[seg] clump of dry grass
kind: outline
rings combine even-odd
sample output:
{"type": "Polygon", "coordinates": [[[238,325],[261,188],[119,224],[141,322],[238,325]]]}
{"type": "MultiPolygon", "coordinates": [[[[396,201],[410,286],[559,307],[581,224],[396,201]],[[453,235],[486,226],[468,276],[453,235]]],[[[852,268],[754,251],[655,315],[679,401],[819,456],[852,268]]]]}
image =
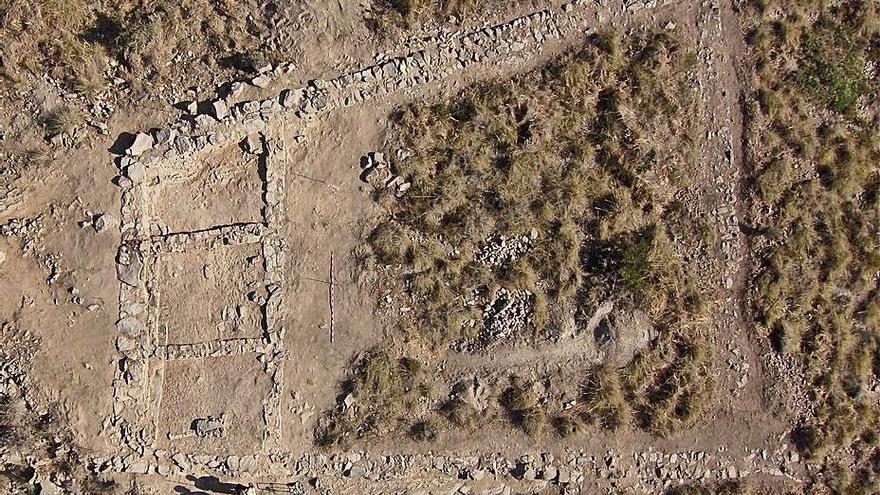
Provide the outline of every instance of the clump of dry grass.
{"type": "Polygon", "coordinates": [[[331,413],[326,420],[316,431],[316,443],[322,446],[346,445],[353,440],[383,434],[412,424],[412,416],[418,409],[422,401],[431,395],[430,379],[419,361],[408,357],[393,358],[387,348],[381,347],[367,352],[356,364],[355,371],[343,387],[342,402],[348,396],[352,402],[350,407],[341,405],[339,409],[331,413]]]}
{"type": "Polygon", "coordinates": [[[876,234],[880,229],[880,207],[876,188],[880,178],[876,105],[877,83],[865,77],[866,62],[879,60],[876,42],[880,29],[877,3],[856,1],[830,5],[819,2],[804,2],[793,7],[787,2],[766,2],[753,12],[750,38],[755,62],[754,94],[749,106],[748,158],[757,187],[752,216],[758,235],[751,239],[763,262],[755,278],[754,311],[774,350],[802,358],[817,415],[801,424],[793,437],[803,452],[817,462],[825,462],[828,474],[836,471],[829,452],[854,452],[854,466],[846,468],[855,475],[848,482],[835,474],[824,481],[838,493],[861,493],[875,485],[880,472],[876,466],[877,404],[864,393],[878,377],[877,296],[880,259],[876,234]]]}
{"type": "Polygon", "coordinates": [[[428,323],[439,314],[455,315],[441,325],[423,324],[423,328],[435,329],[439,344],[472,336],[481,329],[460,324],[480,317],[460,303],[463,295],[489,292],[495,287],[524,289],[535,295],[537,311],[532,330],[538,335],[552,331],[561,312],[549,309],[594,305],[601,291],[619,290],[618,280],[648,306],[663,306],[668,283],[684,293],[682,271],[667,276],[677,261],[670,255],[666,233],[659,227],[663,202],[638,178],[649,171],[673,182],[687,182],[686,168],[694,139],[684,117],[696,109],[685,75],[692,58],[667,34],[646,35],[621,49],[612,38],[593,37],[583,49],[555,60],[541,71],[468,91],[450,102],[404,107],[394,117],[398,146],[409,151],[409,158],[392,158],[392,169],[414,185],[403,198],[391,200],[391,191],[378,191],[376,200],[389,207],[392,218],[376,227],[369,239],[379,262],[407,267],[402,276],[416,300],[425,302],[420,317],[428,323]],[[473,259],[490,236],[500,234],[514,239],[533,230],[538,233],[534,247],[519,260],[492,268],[473,259]],[[597,272],[592,255],[603,244],[614,244],[619,260],[606,270],[597,272]]]}
{"type": "Polygon", "coordinates": [[[511,422],[520,428],[530,436],[535,436],[543,432],[547,425],[547,421],[545,409],[540,400],[540,393],[538,383],[518,377],[513,377],[509,387],[501,394],[500,403],[505,409],[511,422]]]}
{"type": "Polygon", "coordinates": [[[81,112],[75,107],[62,105],[54,108],[46,112],[42,118],[46,131],[49,136],[54,136],[63,133],[70,133],[78,126],[83,124],[83,118],[81,112]]]}
{"type": "Polygon", "coordinates": [[[631,409],[625,398],[624,391],[618,371],[602,364],[589,375],[584,392],[584,399],[587,405],[583,415],[590,421],[600,423],[603,427],[614,430],[627,426],[630,422],[631,409]]]}
{"type": "Polygon", "coordinates": [[[47,75],[66,83],[70,88],[90,95],[102,91],[107,83],[105,76],[109,59],[115,59],[123,64],[132,84],[160,83],[195,68],[215,72],[232,61],[257,51],[261,43],[253,31],[262,16],[247,3],[234,0],[214,2],[206,0],[158,1],[144,7],[135,2],[106,2],[99,0],[73,0],[65,2],[58,0],[4,0],[0,5],[0,77],[13,84],[23,86],[32,78],[47,75]],[[177,55],[187,56],[172,63],[177,55]]]}
{"type": "MultiPolygon", "coordinates": [[[[406,106],[394,114],[395,146],[406,153],[389,153],[392,171],[413,185],[401,199],[388,190],[377,190],[375,199],[389,211],[389,218],[375,227],[368,239],[378,264],[385,264],[389,285],[400,287],[415,304],[413,319],[406,318],[407,334],[420,335],[441,350],[453,343],[475,342],[482,331],[482,310],[464,303],[475,294],[491,294],[500,287],[534,294],[533,320],[527,332],[515,337],[532,341],[559,332],[564,319],[574,313],[582,327],[601,303],[611,297],[646,311],[662,337],[631,370],[607,370],[590,376],[587,394],[589,411],[548,417],[543,403],[526,403],[533,389],[517,381],[498,398],[512,421],[533,435],[552,425],[561,435],[581,431],[586,420],[614,428],[634,423],[660,434],[693,421],[713,385],[706,371],[712,355],[698,333],[705,308],[693,277],[672,247],[672,237],[687,238],[704,247],[711,242],[707,228],[658,184],[667,184],[671,191],[688,184],[696,137],[688,124],[697,109],[688,74],[695,59],[665,32],[630,37],[625,44],[611,36],[591,36],[582,48],[552,61],[540,70],[505,81],[473,88],[446,102],[406,106]],[[500,235],[512,239],[536,232],[532,246],[520,258],[497,265],[484,264],[476,257],[489,238],[500,235]],[[653,412],[659,419],[653,423],[643,418],[653,412]]],[[[456,427],[471,428],[478,419],[469,406],[454,400],[444,403],[439,412],[456,427]]]]}

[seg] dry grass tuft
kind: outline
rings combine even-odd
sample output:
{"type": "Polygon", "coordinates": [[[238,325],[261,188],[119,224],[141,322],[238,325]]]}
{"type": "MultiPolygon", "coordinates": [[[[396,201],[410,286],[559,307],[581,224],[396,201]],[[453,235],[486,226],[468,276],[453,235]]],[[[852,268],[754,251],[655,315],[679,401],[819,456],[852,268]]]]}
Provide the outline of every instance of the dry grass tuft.
{"type": "Polygon", "coordinates": [[[775,351],[800,357],[805,369],[816,413],[797,429],[793,438],[804,454],[825,466],[829,477],[824,481],[837,493],[864,493],[877,491],[876,433],[879,423],[877,403],[867,393],[878,378],[880,347],[877,315],[880,214],[877,191],[880,175],[878,144],[877,81],[866,78],[868,62],[880,61],[876,41],[880,35],[880,19],[876,2],[804,3],[768,2],[753,9],[750,39],[755,62],[754,95],[749,103],[748,158],[758,190],[754,197],[753,220],[757,234],[751,239],[763,262],[754,281],[756,292],[752,303],[759,323],[775,351]],[[854,459],[850,477],[837,476],[830,452],[850,452],[854,459]]]}
{"type": "Polygon", "coordinates": [[[619,374],[616,370],[604,365],[594,370],[590,375],[584,388],[584,396],[587,406],[583,416],[589,421],[596,422],[609,429],[615,430],[627,426],[631,420],[631,409],[625,398],[619,374]]]}
{"type": "Polygon", "coordinates": [[[70,133],[78,126],[83,124],[83,118],[81,112],[76,108],[69,106],[59,106],[48,111],[43,115],[42,120],[48,135],[53,136],[63,133],[70,133]]]}
{"type": "Polygon", "coordinates": [[[461,304],[463,296],[492,293],[497,287],[528,291],[536,296],[531,332],[537,337],[556,330],[563,312],[550,309],[582,307],[589,311],[599,298],[623,290],[659,315],[673,298],[670,291],[685,301],[697,299],[669,246],[661,217],[665,199],[654,195],[641,178],[643,174],[685,184],[694,141],[685,116],[696,110],[686,73],[693,59],[666,34],[646,35],[621,48],[616,41],[594,36],[582,49],[551,62],[542,71],[467,91],[450,102],[405,107],[394,115],[398,146],[410,156],[392,159],[392,169],[414,185],[403,198],[391,200],[391,191],[378,191],[376,200],[390,208],[391,219],[377,226],[369,239],[379,263],[405,266],[400,277],[420,304],[422,325],[440,345],[460,339],[471,339],[481,331],[479,314],[461,304]],[[485,265],[474,258],[493,235],[517,238],[536,232],[534,246],[519,259],[497,266],[485,265]],[[438,322],[437,313],[452,316],[438,322]],[[475,319],[477,326],[461,325],[475,319]]]}
{"type": "Polygon", "coordinates": [[[348,445],[352,440],[380,435],[412,423],[412,415],[431,394],[431,383],[420,362],[408,357],[393,358],[386,347],[370,350],[357,362],[355,372],[343,386],[340,408],[329,415],[326,420],[316,431],[316,444],[323,446],[348,445]],[[346,398],[352,401],[350,406],[343,405],[346,398]]]}
{"type": "MultiPolygon", "coordinates": [[[[206,0],[158,1],[144,7],[135,2],[106,2],[102,0],[1,0],[0,5],[0,77],[12,85],[25,86],[34,78],[48,75],[67,84],[69,88],[85,94],[97,94],[106,87],[110,58],[124,65],[123,76],[136,86],[151,83],[164,83],[196,67],[213,73],[252,55],[260,48],[260,40],[253,32],[263,17],[247,3],[236,0],[210,1],[206,0]],[[188,55],[182,59],[174,59],[181,54],[188,55]]],[[[248,70],[253,67],[236,67],[248,70]]]]}
{"type": "Polygon", "coordinates": [[[539,387],[537,383],[514,376],[511,381],[510,387],[503,392],[500,398],[500,403],[505,409],[511,422],[529,435],[534,437],[542,433],[547,425],[546,413],[540,400],[539,387]]]}

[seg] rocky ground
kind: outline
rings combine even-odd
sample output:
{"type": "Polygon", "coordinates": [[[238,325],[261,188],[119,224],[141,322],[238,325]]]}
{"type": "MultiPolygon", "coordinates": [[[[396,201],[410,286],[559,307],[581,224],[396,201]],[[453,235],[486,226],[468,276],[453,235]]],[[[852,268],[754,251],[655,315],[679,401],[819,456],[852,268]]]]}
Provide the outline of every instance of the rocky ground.
{"type": "MultiPolygon", "coordinates": [[[[241,73],[179,75],[181,79],[140,97],[116,74],[110,90],[91,98],[66,91],[49,78],[2,99],[0,194],[0,335],[0,392],[37,417],[57,408],[81,471],[116,481],[117,489],[145,493],[226,493],[223,483],[253,484],[266,493],[663,493],[674,487],[740,481],[771,494],[804,486],[812,472],[787,435],[794,419],[809,406],[804,400],[771,410],[767,383],[783,381],[801,387],[795,370],[754,342],[743,308],[750,265],[743,235],[741,74],[737,73],[743,51],[739,21],[728,1],[574,1],[501,12],[385,38],[376,37],[358,22],[364,12],[354,3],[321,2],[283,7],[263,43],[290,58],[241,73]],[[637,431],[597,432],[573,439],[537,438],[494,427],[475,432],[454,432],[432,444],[384,438],[343,451],[315,447],[313,432],[322,412],[337,407],[339,387],[352,360],[387,334],[382,315],[407,313],[405,304],[390,299],[374,313],[377,285],[361,278],[357,256],[369,220],[380,214],[369,193],[389,187],[400,197],[412,186],[383,165],[388,113],[405,102],[445,97],[475,82],[500,79],[538,66],[594,31],[634,32],[647,27],[672,31],[690,41],[696,54],[694,82],[700,101],[699,163],[693,185],[679,199],[709,220],[718,248],[702,260],[700,277],[720,295],[710,303],[710,339],[716,350],[717,387],[709,411],[694,427],[661,438],[637,431]],[[83,119],[50,135],[34,124],[47,109],[66,102],[86,109],[83,119]]],[[[489,376],[497,370],[555,371],[564,378],[601,361],[609,351],[574,338],[538,345],[459,349],[445,360],[448,374],[454,377],[489,376]]],[[[500,291],[491,298],[474,298],[489,323],[485,341],[503,339],[529,324],[530,293],[500,291]]],[[[41,461],[42,451],[0,444],[0,464],[35,466],[25,481],[47,493],[99,493],[71,482],[55,464],[41,461]]],[[[492,237],[476,257],[494,267],[528,252],[537,232],[516,238],[492,237]]]]}

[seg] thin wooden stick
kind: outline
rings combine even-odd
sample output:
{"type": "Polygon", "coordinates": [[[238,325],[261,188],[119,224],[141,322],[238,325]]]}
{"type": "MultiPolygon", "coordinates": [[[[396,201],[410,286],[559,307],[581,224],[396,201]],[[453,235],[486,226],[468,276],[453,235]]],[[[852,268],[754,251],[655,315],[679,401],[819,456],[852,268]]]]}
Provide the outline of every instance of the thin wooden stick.
{"type": "Polygon", "coordinates": [[[302,174],[294,172],[293,175],[307,179],[318,183],[325,184],[326,184],[326,181],[318,179],[302,174]]]}
{"type": "Polygon", "coordinates": [[[332,250],[330,254],[329,273],[329,310],[330,314],[329,335],[330,342],[333,343],[334,341],[334,305],[333,290],[334,286],[333,267],[333,254],[332,250]]]}

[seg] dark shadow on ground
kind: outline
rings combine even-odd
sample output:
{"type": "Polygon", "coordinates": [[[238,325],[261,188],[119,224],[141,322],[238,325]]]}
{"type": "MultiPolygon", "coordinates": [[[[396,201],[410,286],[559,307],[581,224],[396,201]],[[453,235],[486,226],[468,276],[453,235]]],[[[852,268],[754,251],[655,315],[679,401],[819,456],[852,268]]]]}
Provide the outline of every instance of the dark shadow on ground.
{"type": "Polygon", "coordinates": [[[126,150],[133,144],[136,135],[126,132],[122,132],[117,138],[108,150],[111,153],[117,155],[124,155],[126,150]]]}
{"type": "Polygon", "coordinates": [[[242,493],[246,487],[236,483],[226,483],[213,476],[207,476],[197,477],[190,475],[186,478],[193,482],[196,488],[219,494],[236,495],[242,493]]]}

